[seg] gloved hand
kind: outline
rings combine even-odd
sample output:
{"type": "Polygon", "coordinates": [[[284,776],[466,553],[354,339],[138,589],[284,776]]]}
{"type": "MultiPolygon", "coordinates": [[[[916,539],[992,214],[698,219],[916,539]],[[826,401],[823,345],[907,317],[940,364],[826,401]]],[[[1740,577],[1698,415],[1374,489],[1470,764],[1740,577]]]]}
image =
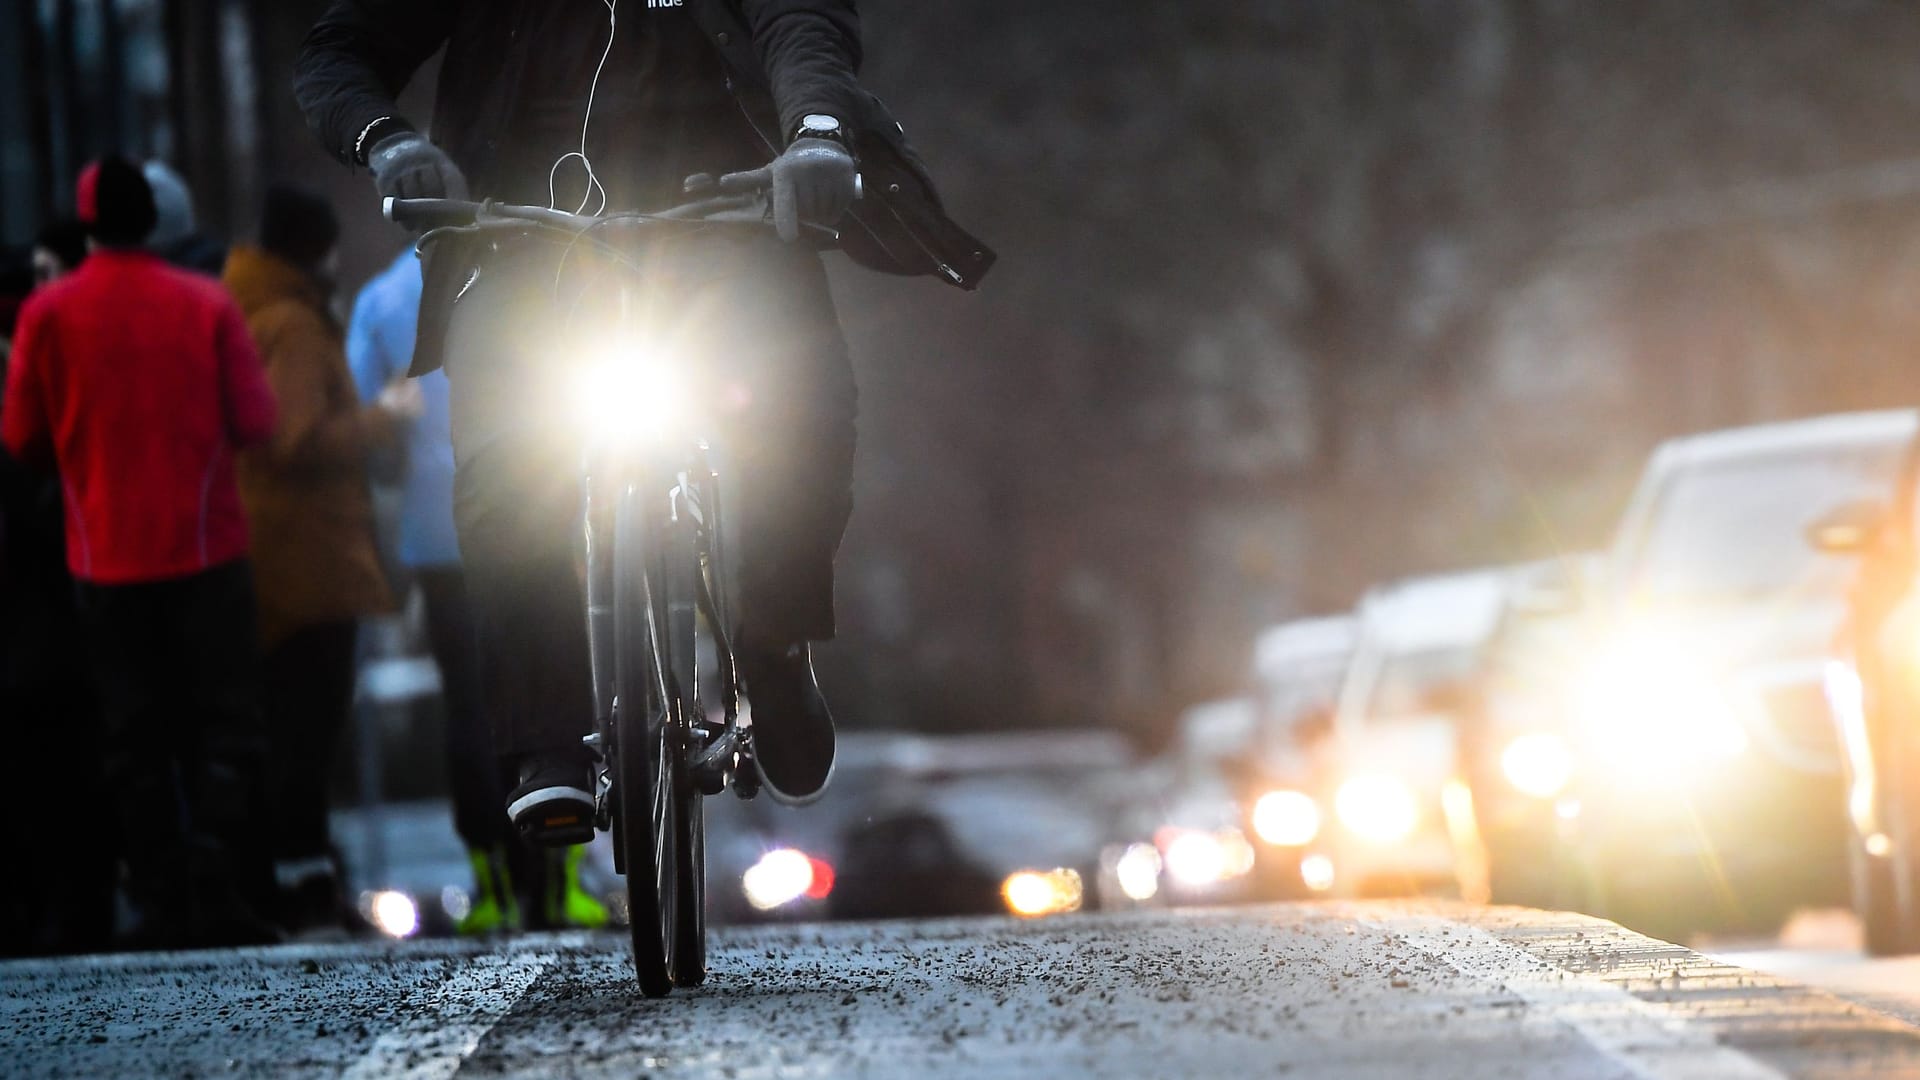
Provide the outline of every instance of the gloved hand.
{"type": "Polygon", "coordinates": [[[368,165],[374,176],[377,189],[382,197],[468,199],[468,188],[464,177],[449,156],[417,132],[399,132],[381,139],[367,156],[368,165]]]}
{"type": "Polygon", "coordinates": [[[775,227],[780,238],[791,243],[799,238],[801,222],[830,227],[837,223],[856,197],[857,164],[851,154],[838,143],[827,139],[804,138],[794,141],[783,154],[761,169],[722,176],[719,185],[723,193],[770,190],[775,227]]]}

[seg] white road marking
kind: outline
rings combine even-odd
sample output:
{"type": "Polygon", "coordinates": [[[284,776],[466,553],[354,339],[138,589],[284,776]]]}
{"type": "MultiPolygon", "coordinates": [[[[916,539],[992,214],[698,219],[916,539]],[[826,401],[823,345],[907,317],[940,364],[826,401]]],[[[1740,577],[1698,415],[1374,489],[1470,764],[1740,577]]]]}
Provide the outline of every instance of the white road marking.
{"type": "Polygon", "coordinates": [[[1458,921],[1438,919],[1416,930],[1396,921],[1393,926],[1407,943],[1429,952],[1465,975],[1498,984],[1530,1006],[1524,1022],[1571,1027],[1599,1051],[1644,1080],[1786,1080],[1785,1074],[1718,1042],[1710,1031],[1682,1022],[1615,984],[1566,972],[1540,962],[1538,958],[1484,930],[1458,921]]]}
{"type": "Polygon", "coordinates": [[[513,947],[502,953],[449,959],[457,968],[447,980],[432,988],[409,995],[397,1011],[408,1018],[398,1027],[381,1035],[363,1056],[343,1072],[344,1080],[403,1078],[407,1080],[441,1080],[452,1076],[485,1036],[511,1010],[555,959],[555,947],[586,940],[582,934],[513,947]]]}

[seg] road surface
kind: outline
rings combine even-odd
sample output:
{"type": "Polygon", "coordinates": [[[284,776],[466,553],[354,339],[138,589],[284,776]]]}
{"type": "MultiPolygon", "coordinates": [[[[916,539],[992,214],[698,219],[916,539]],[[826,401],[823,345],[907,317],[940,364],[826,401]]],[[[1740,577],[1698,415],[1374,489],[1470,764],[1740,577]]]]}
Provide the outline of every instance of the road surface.
{"type": "Polygon", "coordinates": [[[583,1076],[676,1078],[899,1077],[1371,1077],[1746,1080],[1920,1075],[1920,1031],[1888,1014],[1579,916],[1434,904],[1305,905],[1072,917],[1028,923],[999,920],[743,928],[718,933],[709,985],[659,1002],[636,996],[624,939],[617,934],[544,936],[489,943],[437,941],[18,962],[0,965],[0,1076],[583,1076]]]}

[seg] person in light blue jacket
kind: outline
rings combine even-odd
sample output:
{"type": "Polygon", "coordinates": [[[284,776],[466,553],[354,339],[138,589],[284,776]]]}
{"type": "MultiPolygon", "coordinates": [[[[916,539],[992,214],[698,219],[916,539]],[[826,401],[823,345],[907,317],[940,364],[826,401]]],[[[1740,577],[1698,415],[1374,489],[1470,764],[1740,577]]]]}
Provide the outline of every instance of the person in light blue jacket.
{"type": "Polygon", "coordinates": [[[456,830],[467,847],[475,876],[474,900],[459,927],[464,934],[522,927],[599,926],[607,922],[606,909],[579,886],[579,866],[584,848],[536,852],[521,843],[501,809],[506,786],[480,701],[475,629],[462,568],[453,515],[454,462],[449,419],[449,383],[443,369],[408,382],[422,288],[420,263],[410,247],[365,285],[357,296],[347,335],[347,354],[359,395],[366,402],[393,395],[419,395],[418,414],[406,440],[397,556],[423,591],[431,649],[442,674],[448,761],[456,830]]]}

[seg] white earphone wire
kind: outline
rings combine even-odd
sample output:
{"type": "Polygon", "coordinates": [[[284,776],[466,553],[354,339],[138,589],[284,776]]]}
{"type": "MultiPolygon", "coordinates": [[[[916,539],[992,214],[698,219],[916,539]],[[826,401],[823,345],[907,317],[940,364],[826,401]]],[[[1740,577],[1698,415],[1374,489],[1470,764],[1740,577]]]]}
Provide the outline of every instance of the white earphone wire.
{"type": "Polygon", "coordinates": [[[580,204],[573,212],[577,214],[585,213],[588,205],[598,193],[599,204],[594,211],[596,215],[605,211],[608,205],[608,196],[594,169],[587,152],[587,144],[598,84],[608,62],[617,30],[617,0],[600,0],[609,12],[609,27],[607,41],[593,78],[582,123],[580,147],[578,151],[569,152],[556,159],[549,173],[549,209],[557,209],[557,174],[563,164],[577,157],[585,169],[587,184],[580,204]]]}

